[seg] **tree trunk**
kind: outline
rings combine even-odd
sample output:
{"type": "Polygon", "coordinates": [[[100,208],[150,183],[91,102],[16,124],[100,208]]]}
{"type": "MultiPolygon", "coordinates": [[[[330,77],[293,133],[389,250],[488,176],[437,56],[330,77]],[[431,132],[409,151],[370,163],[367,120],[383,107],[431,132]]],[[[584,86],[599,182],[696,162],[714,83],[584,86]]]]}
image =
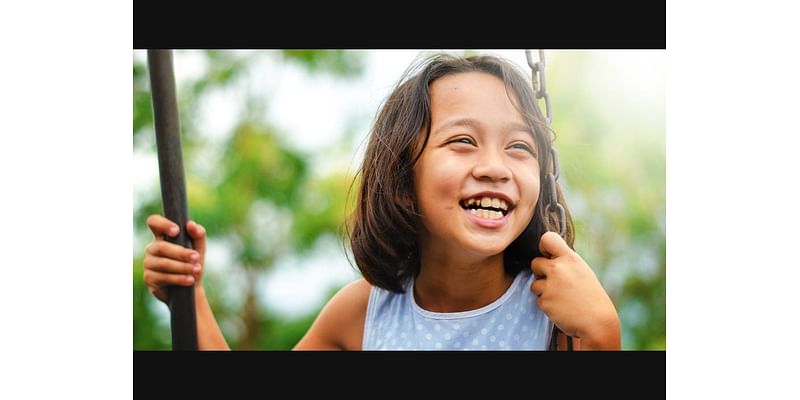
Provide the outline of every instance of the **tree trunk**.
{"type": "Polygon", "coordinates": [[[257,275],[256,271],[250,268],[246,268],[247,280],[247,291],[245,300],[243,321],[245,326],[244,332],[240,341],[240,348],[243,350],[255,350],[257,345],[257,340],[259,333],[259,327],[260,325],[256,292],[257,275]]]}

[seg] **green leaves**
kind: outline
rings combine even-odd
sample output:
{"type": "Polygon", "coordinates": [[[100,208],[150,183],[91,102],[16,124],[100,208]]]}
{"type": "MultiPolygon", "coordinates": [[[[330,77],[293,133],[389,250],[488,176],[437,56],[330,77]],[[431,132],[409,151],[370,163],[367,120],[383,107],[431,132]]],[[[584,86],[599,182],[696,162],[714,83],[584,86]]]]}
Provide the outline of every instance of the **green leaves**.
{"type": "MultiPolygon", "coordinates": [[[[291,348],[300,338],[313,320],[314,315],[305,316],[295,321],[286,321],[271,315],[266,309],[254,308],[252,299],[259,298],[259,285],[250,284],[237,288],[238,292],[245,291],[251,305],[247,307],[233,296],[221,296],[233,277],[269,270],[280,258],[310,250],[321,236],[338,234],[344,219],[345,198],[350,179],[343,171],[328,171],[322,176],[312,175],[309,169],[310,155],[286,145],[283,139],[291,133],[280,131],[262,117],[266,113],[253,107],[266,107],[269,97],[249,90],[239,99],[239,118],[222,138],[204,138],[205,127],[198,124],[203,104],[219,92],[237,86],[252,73],[252,68],[261,58],[284,59],[311,72],[350,77],[360,74],[363,68],[362,56],[351,52],[298,50],[276,51],[210,51],[190,52],[202,61],[203,72],[195,77],[177,76],[180,51],[175,52],[176,75],[182,131],[182,140],[189,215],[208,229],[210,242],[219,246],[232,256],[226,278],[207,271],[204,281],[218,321],[232,346],[260,346],[264,348],[291,348]],[[233,332],[231,326],[240,326],[233,332]]],[[[153,312],[164,306],[150,295],[142,280],[141,259],[144,245],[134,249],[134,349],[169,348],[169,321],[153,312]]],[[[153,135],[153,120],[146,61],[142,51],[134,60],[133,71],[134,95],[134,139],[146,143],[153,143],[152,139],[143,135],[153,135]]],[[[138,237],[147,237],[146,216],[155,213],[162,214],[160,192],[135,191],[134,228],[138,237]]],[[[137,146],[136,151],[151,154],[155,163],[155,146],[137,146]]]]}
{"type": "Polygon", "coordinates": [[[361,53],[353,52],[347,52],[343,50],[283,50],[284,58],[290,61],[297,62],[304,67],[311,73],[318,72],[329,72],[344,77],[352,77],[360,75],[363,71],[363,62],[361,53]]]}

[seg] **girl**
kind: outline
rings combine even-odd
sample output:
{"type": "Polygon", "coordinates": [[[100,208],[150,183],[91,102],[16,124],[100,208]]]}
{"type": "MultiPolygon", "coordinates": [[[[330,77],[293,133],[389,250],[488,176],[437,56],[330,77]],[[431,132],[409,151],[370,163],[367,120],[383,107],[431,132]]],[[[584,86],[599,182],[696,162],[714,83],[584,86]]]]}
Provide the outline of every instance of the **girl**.
{"type": "MultiPolygon", "coordinates": [[[[532,88],[513,64],[492,56],[459,57],[444,54],[429,57],[418,68],[409,70],[385,102],[372,129],[362,166],[357,207],[351,219],[350,242],[355,261],[363,277],[341,289],[327,304],[295,349],[429,349],[434,350],[479,349],[546,350],[554,324],[565,334],[575,338],[576,349],[620,349],[620,323],[614,306],[590,267],[573,250],[573,224],[567,211],[565,239],[553,232],[545,213],[546,188],[540,189],[550,162],[552,136],[536,103],[532,88]]],[[[196,251],[167,242],[162,238],[177,235],[179,227],[162,216],[151,215],[146,222],[156,238],[146,248],[144,279],[153,294],[166,303],[168,285],[194,285],[199,349],[229,349],[211,310],[202,283],[206,229],[190,220],[185,227],[195,243],[196,251]]],[[[560,188],[556,187],[559,204],[565,204],[560,188]]]]}

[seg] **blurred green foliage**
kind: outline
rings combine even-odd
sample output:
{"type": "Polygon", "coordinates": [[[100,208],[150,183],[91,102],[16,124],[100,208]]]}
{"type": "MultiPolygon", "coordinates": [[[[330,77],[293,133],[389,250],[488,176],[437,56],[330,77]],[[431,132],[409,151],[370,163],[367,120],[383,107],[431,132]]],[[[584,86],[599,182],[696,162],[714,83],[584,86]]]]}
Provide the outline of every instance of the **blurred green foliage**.
{"type": "MultiPolygon", "coordinates": [[[[309,155],[286,144],[285,140],[292,132],[282,132],[260,115],[270,101],[256,91],[247,91],[239,106],[242,111],[232,129],[219,141],[203,136],[197,112],[208,95],[248,80],[248,67],[265,57],[299,67],[313,74],[324,73],[338,78],[357,79],[365,70],[364,51],[283,50],[254,52],[234,51],[198,51],[205,69],[198,77],[182,80],[178,89],[190,216],[207,227],[216,242],[230,251],[234,262],[224,275],[205,272],[204,281],[211,304],[230,346],[235,349],[290,349],[303,336],[324,303],[307,315],[289,321],[261,306],[257,278],[284,256],[307,254],[323,236],[341,237],[341,225],[353,199],[345,199],[352,177],[344,171],[328,171],[324,176],[310,173],[309,155]],[[223,294],[233,276],[243,276],[246,283],[235,290],[245,293],[240,298],[223,294]]],[[[598,61],[590,52],[566,52],[548,60],[548,88],[555,112],[553,124],[562,167],[561,182],[576,225],[576,250],[592,266],[617,307],[623,326],[623,347],[627,349],[665,349],[666,340],[666,264],[666,192],[664,107],[658,104],[636,110],[625,104],[610,105],[590,80],[598,61]]],[[[151,296],[141,279],[143,248],[134,248],[134,349],[170,349],[169,319],[163,317],[166,307],[151,296]]],[[[146,58],[133,57],[133,136],[135,153],[155,154],[154,137],[146,58]]],[[[134,233],[141,241],[150,241],[145,219],[150,214],[161,213],[160,192],[135,192],[134,233]]],[[[333,287],[323,299],[328,300],[338,288],[333,287]]]]}
{"type": "MultiPolygon", "coordinates": [[[[289,322],[271,314],[259,305],[259,286],[255,284],[260,273],[273,267],[281,257],[309,251],[321,236],[340,235],[339,229],[345,215],[346,195],[351,179],[344,172],[332,171],[324,176],[310,176],[308,165],[309,156],[285,144],[283,140],[286,136],[254,112],[245,113],[221,143],[213,143],[199,135],[197,112],[205,97],[214,91],[235,84],[247,74],[247,67],[259,57],[269,57],[300,65],[310,71],[348,77],[360,74],[364,58],[357,54],[340,51],[239,52],[204,51],[205,72],[198,78],[183,80],[178,92],[190,217],[204,225],[217,241],[223,242],[232,253],[235,264],[232,268],[240,270],[246,278],[244,301],[237,304],[214,294],[220,292],[223,278],[207,272],[203,278],[214,310],[232,349],[290,349],[313,323],[316,312],[289,322]],[[192,165],[209,164],[209,153],[220,154],[212,168],[191,168],[192,165]],[[226,331],[225,327],[236,327],[236,332],[226,331]]],[[[168,321],[158,317],[156,307],[166,307],[151,296],[142,281],[142,249],[136,249],[134,264],[134,349],[168,349],[171,345],[168,321]]],[[[134,58],[134,151],[154,153],[152,111],[145,57],[134,58]]],[[[145,218],[152,213],[162,214],[160,193],[140,193],[134,214],[134,226],[140,237],[147,234],[145,218]]],[[[249,91],[240,101],[243,110],[268,101],[255,92],[249,91]]]]}
{"type": "MultiPolygon", "coordinates": [[[[574,51],[561,53],[548,64],[548,91],[552,98],[554,113],[553,123],[562,171],[561,183],[576,226],[576,250],[595,271],[617,307],[622,322],[623,349],[664,349],[666,344],[666,181],[664,98],[646,98],[638,90],[639,99],[625,92],[626,73],[615,71],[625,60],[636,61],[636,56],[624,52],[612,67],[608,57],[599,57],[597,52],[574,51]]],[[[663,93],[664,82],[650,82],[657,89],[663,93]]]]}

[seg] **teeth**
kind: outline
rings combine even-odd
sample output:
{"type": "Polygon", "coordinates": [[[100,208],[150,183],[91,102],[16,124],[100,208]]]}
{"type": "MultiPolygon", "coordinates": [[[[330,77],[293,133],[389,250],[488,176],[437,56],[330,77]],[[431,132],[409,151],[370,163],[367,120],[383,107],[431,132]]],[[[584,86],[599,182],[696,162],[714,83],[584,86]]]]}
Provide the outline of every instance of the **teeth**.
{"type": "Polygon", "coordinates": [[[500,209],[504,211],[508,211],[509,206],[504,200],[497,198],[483,197],[481,198],[471,198],[464,201],[464,205],[467,207],[475,205],[476,206],[485,208],[490,207],[500,209]]]}
{"type": "Polygon", "coordinates": [[[469,212],[478,217],[484,219],[499,219],[503,217],[502,213],[498,211],[482,209],[470,209],[469,212]]]}

